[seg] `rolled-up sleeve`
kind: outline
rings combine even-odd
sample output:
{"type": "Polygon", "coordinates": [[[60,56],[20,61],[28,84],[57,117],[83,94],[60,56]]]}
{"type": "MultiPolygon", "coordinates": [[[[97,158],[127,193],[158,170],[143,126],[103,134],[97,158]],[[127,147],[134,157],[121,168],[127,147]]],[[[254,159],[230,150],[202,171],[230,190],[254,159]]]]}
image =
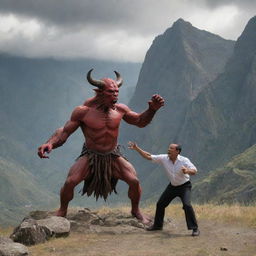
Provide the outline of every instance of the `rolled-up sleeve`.
{"type": "Polygon", "coordinates": [[[151,155],[152,161],[156,163],[162,163],[162,159],[163,159],[165,155],[161,154],[163,155],[159,154],[161,155],[151,155]]]}

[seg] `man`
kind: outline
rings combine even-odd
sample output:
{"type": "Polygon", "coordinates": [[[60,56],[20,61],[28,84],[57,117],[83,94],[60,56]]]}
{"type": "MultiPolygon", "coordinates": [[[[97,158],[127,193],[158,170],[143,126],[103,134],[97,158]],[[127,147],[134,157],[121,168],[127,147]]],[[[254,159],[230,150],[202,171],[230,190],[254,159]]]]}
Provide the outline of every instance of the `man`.
{"type": "Polygon", "coordinates": [[[175,197],[180,197],[183,204],[183,208],[185,213],[187,228],[192,231],[193,229],[192,236],[198,236],[200,233],[194,211],[190,201],[191,193],[191,188],[190,175],[195,175],[197,171],[196,167],[191,163],[189,159],[180,155],[181,150],[181,146],[178,144],[170,144],[168,150],[168,154],[153,155],[141,149],[137,144],[133,142],[129,142],[129,148],[137,151],[140,155],[146,159],[163,165],[168,178],[170,182],[158,201],[156,207],[156,212],[155,216],[154,223],[151,227],[147,228],[148,231],[162,230],[163,226],[163,222],[165,213],[165,209],[175,197]]]}
{"type": "Polygon", "coordinates": [[[94,193],[95,198],[102,197],[106,200],[107,196],[113,191],[116,192],[115,187],[119,178],[124,181],[129,185],[128,195],[131,201],[132,208],[131,213],[138,219],[145,223],[149,221],[140,211],[139,207],[139,203],[141,195],[141,188],[134,168],[120,153],[117,143],[119,128],[120,123],[122,119],[128,123],[139,127],[143,127],[149,124],[158,109],[164,105],[164,101],[162,97],[158,95],[153,95],[151,100],[148,102],[149,106],[147,110],[140,114],[132,111],[125,105],[117,103],[119,91],[119,87],[121,86],[123,81],[119,73],[115,71],[117,79],[104,78],[100,80],[94,80],[91,76],[92,69],[87,74],[87,79],[89,83],[96,87],[95,91],[96,95],[90,99],[86,100],[84,104],[75,108],[69,121],[62,127],[58,129],[47,142],[38,148],[38,154],[40,158],[48,158],[47,153],[49,154],[52,150],[63,145],[69,136],[80,127],[84,135],[85,141],[83,149],[81,154],[70,170],[64,185],[61,190],[60,195],[60,207],[56,214],[58,216],[66,216],[69,202],[73,199],[74,189],[80,182],[84,180],[83,194],[87,194],[89,196],[94,193]]]}

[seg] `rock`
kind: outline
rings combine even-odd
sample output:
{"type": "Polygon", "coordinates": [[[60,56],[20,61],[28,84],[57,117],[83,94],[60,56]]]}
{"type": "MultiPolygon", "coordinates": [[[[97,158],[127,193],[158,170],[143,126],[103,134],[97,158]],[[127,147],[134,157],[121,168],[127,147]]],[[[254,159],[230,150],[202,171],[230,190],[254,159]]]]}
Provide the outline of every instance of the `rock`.
{"type": "Polygon", "coordinates": [[[9,238],[5,237],[1,237],[0,235],[0,244],[7,243],[9,243],[14,242],[9,238]]]}
{"type": "Polygon", "coordinates": [[[0,237],[0,256],[25,256],[29,255],[27,247],[26,247],[23,245],[22,244],[13,242],[12,240],[8,238],[0,237]]]}
{"type": "Polygon", "coordinates": [[[39,220],[47,218],[55,214],[54,213],[54,212],[45,211],[41,211],[37,210],[38,211],[33,211],[29,213],[29,218],[36,219],[34,220],[39,220]]]}
{"type": "Polygon", "coordinates": [[[71,230],[74,231],[79,232],[90,231],[90,226],[93,225],[104,225],[103,219],[94,212],[90,211],[88,208],[85,208],[69,214],[68,217],[67,217],[71,224],[71,230]]]}
{"type": "Polygon", "coordinates": [[[33,245],[46,242],[48,240],[53,237],[59,237],[68,236],[70,232],[93,233],[117,234],[139,232],[145,229],[144,225],[130,214],[119,211],[112,212],[101,214],[91,211],[86,208],[77,210],[71,210],[66,218],[55,216],[51,216],[55,213],[46,211],[35,211],[30,213],[16,229],[15,229],[10,237],[14,242],[18,242],[27,245],[33,245]]]}
{"type": "Polygon", "coordinates": [[[145,228],[144,224],[143,224],[135,218],[129,214],[119,211],[112,212],[100,214],[96,212],[93,212],[85,208],[69,214],[67,218],[71,221],[71,230],[75,232],[90,233],[100,233],[115,234],[128,233],[137,232],[140,228],[140,230],[145,228]]]}
{"type": "Polygon", "coordinates": [[[68,236],[70,232],[70,222],[65,218],[56,216],[52,216],[50,217],[45,219],[37,220],[37,224],[41,227],[45,229],[48,229],[50,233],[50,237],[59,237],[68,236]]]}
{"type": "Polygon", "coordinates": [[[122,221],[121,220],[114,217],[115,216],[111,216],[109,217],[104,220],[104,226],[111,227],[117,226],[122,224],[122,221]]]}
{"type": "Polygon", "coordinates": [[[29,219],[24,219],[22,223],[17,227],[14,230],[10,237],[14,242],[18,242],[23,244],[26,245],[34,245],[40,243],[42,243],[46,241],[48,236],[49,236],[49,231],[38,225],[36,220],[28,218],[29,219]]]}
{"type": "Polygon", "coordinates": [[[85,222],[90,223],[93,221],[94,222],[100,221],[101,219],[95,212],[91,212],[88,208],[83,208],[85,209],[81,209],[76,212],[72,214],[69,214],[68,217],[69,220],[73,220],[85,222]]]}
{"type": "MultiPolygon", "coordinates": [[[[43,243],[53,237],[59,237],[68,236],[70,232],[70,222],[66,218],[54,216],[50,216],[50,217],[43,219],[36,220],[31,218],[25,218],[21,224],[16,228],[11,236],[10,236],[13,241],[21,243],[25,245],[33,245],[43,243]]],[[[48,215],[43,215],[46,217],[48,215]]]]}

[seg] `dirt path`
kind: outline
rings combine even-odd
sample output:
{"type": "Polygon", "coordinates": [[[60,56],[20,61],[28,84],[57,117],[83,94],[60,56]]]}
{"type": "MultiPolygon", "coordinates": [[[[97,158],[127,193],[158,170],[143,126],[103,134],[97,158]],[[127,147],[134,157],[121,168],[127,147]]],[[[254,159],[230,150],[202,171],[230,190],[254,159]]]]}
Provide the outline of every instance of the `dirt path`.
{"type": "Polygon", "coordinates": [[[201,233],[199,237],[192,237],[190,231],[186,230],[185,220],[183,218],[173,220],[165,226],[163,231],[159,231],[151,232],[139,229],[131,233],[123,233],[121,228],[113,227],[113,232],[109,231],[108,232],[87,234],[72,232],[68,238],[54,239],[44,244],[34,246],[29,248],[31,256],[47,256],[51,255],[56,256],[106,256],[165,256],[169,255],[184,256],[256,256],[256,229],[252,229],[247,227],[235,226],[213,222],[208,220],[200,220],[199,223],[201,233]]]}

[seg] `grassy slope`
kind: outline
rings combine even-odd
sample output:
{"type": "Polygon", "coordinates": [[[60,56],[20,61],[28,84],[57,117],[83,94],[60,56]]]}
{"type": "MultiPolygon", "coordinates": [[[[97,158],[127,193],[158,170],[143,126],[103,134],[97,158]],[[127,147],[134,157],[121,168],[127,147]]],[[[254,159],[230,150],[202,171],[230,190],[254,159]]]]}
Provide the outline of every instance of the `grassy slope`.
{"type": "Polygon", "coordinates": [[[231,161],[222,168],[212,171],[210,175],[201,181],[195,184],[193,192],[195,200],[202,202],[237,203],[248,204],[256,202],[256,157],[255,159],[256,151],[256,144],[241,154],[233,157],[231,161]]]}
{"type": "Polygon", "coordinates": [[[55,196],[42,188],[35,178],[29,171],[13,162],[2,157],[0,157],[0,192],[1,196],[0,201],[0,223],[3,225],[8,225],[13,223],[24,216],[25,213],[31,210],[36,208],[40,208],[43,206],[51,205],[55,199],[55,196]]]}

